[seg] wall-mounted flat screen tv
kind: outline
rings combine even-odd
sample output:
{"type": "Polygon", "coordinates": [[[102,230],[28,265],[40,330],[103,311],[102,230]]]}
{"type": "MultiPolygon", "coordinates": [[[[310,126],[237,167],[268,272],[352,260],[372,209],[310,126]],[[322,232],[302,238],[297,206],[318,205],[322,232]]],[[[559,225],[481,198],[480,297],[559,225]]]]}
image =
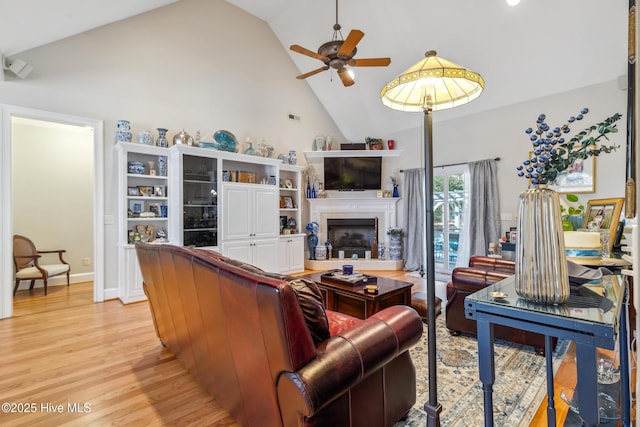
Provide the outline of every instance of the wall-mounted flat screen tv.
{"type": "Polygon", "coordinates": [[[324,157],[324,181],[326,190],[350,191],[371,190],[377,190],[381,188],[382,157],[324,157]]]}

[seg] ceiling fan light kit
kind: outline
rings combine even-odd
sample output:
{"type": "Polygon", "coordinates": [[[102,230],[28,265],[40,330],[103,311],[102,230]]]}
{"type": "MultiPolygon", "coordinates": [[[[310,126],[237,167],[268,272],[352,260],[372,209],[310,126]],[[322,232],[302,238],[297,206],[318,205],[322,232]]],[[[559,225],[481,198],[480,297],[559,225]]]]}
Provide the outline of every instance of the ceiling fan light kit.
{"type": "Polygon", "coordinates": [[[291,45],[290,49],[295,52],[320,60],[325,64],[324,66],[297,76],[296,79],[305,79],[326,70],[332,69],[336,70],[344,86],[350,86],[354,84],[353,73],[349,67],[376,66],[388,66],[391,62],[390,58],[378,58],[354,59],[357,52],[357,45],[365,35],[362,31],[355,29],[351,30],[346,39],[342,40],[341,27],[338,21],[338,0],[336,0],[336,23],[333,27],[334,31],[332,40],[321,45],[318,49],[317,53],[298,45],[291,45]]]}

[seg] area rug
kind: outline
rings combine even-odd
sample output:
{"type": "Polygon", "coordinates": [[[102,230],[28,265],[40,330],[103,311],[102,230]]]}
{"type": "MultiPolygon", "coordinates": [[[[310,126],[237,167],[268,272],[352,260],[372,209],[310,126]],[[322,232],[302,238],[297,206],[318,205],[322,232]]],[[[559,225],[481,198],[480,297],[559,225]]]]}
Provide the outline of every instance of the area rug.
{"type": "MultiPolygon", "coordinates": [[[[477,342],[474,336],[462,336],[454,337],[449,334],[444,324],[444,315],[439,315],[436,320],[437,338],[437,364],[438,402],[443,406],[440,416],[441,426],[457,427],[480,426],[484,424],[484,420],[482,384],[479,378],[477,355],[477,342]]],[[[496,426],[528,426],[546,395],[546,375],[545,358],[535,354],[533,347],[520,345],[498,340],[494,343],[496,380],[493,387],[494,419],[496,426]]],[[[394,427],[426,425],[426,416],[423,406],[428,400],[428,377],[427,332],[425,324],[425,331],[420,341],[410,351],[416,369],[417,399],[406,421],[397,423],[394,427]]],[[[554,353],[554,371],[557,371],[569,345],[568,340],[559,340],[554,353]]]]}

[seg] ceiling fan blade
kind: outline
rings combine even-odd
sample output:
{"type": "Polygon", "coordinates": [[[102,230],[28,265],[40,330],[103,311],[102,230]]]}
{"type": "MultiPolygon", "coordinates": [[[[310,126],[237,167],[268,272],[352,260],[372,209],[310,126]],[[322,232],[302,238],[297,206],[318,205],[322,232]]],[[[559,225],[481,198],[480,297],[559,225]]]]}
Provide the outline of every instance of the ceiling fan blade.
{"type": "Polygon", "coordinates": [[[321,72],[329,69],[329,66],[325,66],[314,70],[297,76],[296,78],[299,79],[304,79],[308,77],[312,76],[321,72]]]}
{"type": "Polygon", "coordinates": [[[329,58],[307,49],[298,45],[291,45],[290,48],[292,51],[323,61],[329,61],[329,58]]]}
{"type": "Polygon", "coordinates": [[[337,54],[338,56],[349,57],[361,39],[363,38],[364,34],[362,31],[353,29],[350,32],[346,39],[341,46],[337,54]]]}
{"type": "Polygon", "coordinates": [[[341,68],[343,69],[338,70],[338,74],[344,86],[346,87],[350,86],[354,84],[354,81],[348,73],[346,68],[341,68]]]}
{"type": "Polygon", "coordinates": [[[366,58],[362,59],[354,59],[348,63],[351,66],[359,66],[363,67],[370,66],[388,66],[391,62],[390,58],[366,58]]]}

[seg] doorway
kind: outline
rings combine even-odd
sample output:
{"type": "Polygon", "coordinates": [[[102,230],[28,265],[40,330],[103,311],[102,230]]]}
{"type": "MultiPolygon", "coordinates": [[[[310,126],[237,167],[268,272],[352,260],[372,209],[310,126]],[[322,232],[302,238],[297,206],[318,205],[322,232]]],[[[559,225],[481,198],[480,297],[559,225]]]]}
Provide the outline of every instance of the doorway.
{"type": "MultiPolygon", "coordinates": [[[[0,156],[2,171],[0,178],[2,193],[0,205],[2,230],[0,249],[2,264],[0,318],[13,316],[13,284],[12,237],[14,233],[24,233],[29,221],[38,221],[50,226],[56,221],[48,220],[44,214],[51,212],[46,204],[55,204],[50,195],[39,196],[38,190],[54,192],[77,210],[59,205],[58,209],[67,210],[60,218],[71,216],[71,221],[61,220],[58,232],[65,236],[68,253],[72,258],[67,260],[72,264],[72,282],[94,280],[93,298],[95,302],[104,301],[104,258],[102,134],[102,121],[10,106],[0,106],[2,110],[2,150],[0,156]],[[90,188],[75,191],[71,188],[68,194],[60,187],[75,187],[64,183],[73,175],[69,169],[90,167],[90,188]],[[81,216],[85,224],[75,234],[73,226],[81,216]],[[46,153],[44,158],[37,160],[36,150],[46,153]],[[22,197],[29,187],[35,188],[28,197],[22,197]],[[24,170],[34,166],[39,169],[31,173],[24,170]],[[81,191],[91,200],[82,200],[81,191]],[[35,145],[29,148],[23,146],[28,142],[35,145]],[[68,142],[79,137],[82,142],[68,142]],[[34,159],[25,159],[30,153],[34,159]],[[47,190],[49,183],[54,185],[47,190]],[[81,198],[74,200],[75,195],[81,198]]],[[[46,239],[59,240],[60,236],[47,231],[45,227],[40,227],[36,241],[38,245],[49,246],[53,244],[46,239]]]]}

